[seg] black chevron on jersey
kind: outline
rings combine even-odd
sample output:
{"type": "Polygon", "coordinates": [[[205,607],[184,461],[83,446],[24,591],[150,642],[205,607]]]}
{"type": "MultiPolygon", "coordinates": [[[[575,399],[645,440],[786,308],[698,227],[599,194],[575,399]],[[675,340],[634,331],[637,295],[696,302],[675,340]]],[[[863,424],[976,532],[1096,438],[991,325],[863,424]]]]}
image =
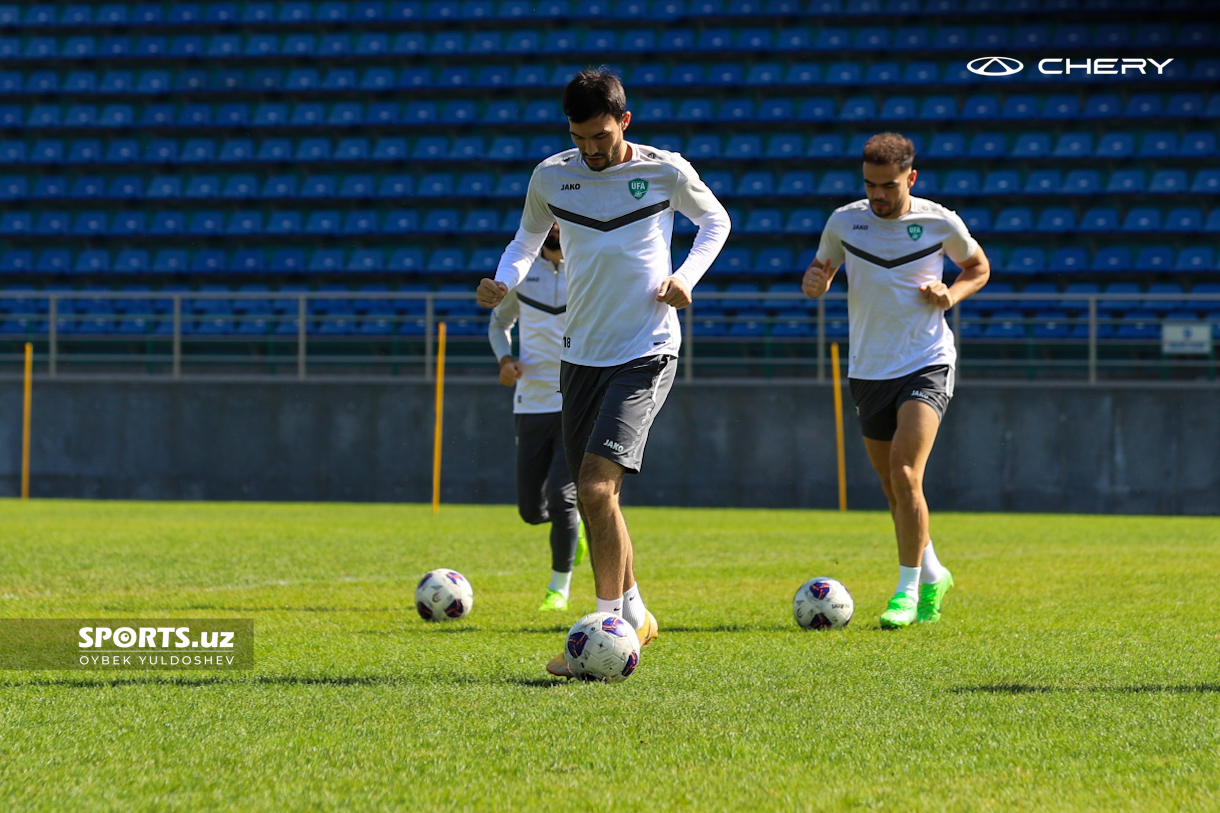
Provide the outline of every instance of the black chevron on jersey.
{"type": "Polygon", "coordinates": [[[566,304],[561,306],[553,306],[530,298],[523,295],[518,291],[517,296],[518,301],[549,314],[555,315],[565,313],[567,309],[566,304]]]}
{"type": "Polygon", "coordinates": [[[562,209],[552,204],[548,204],[549,209],[557,218],[604,232],[608,232],[635,223],[664,211],[670,207],[670,201],[666,200],[660,203],[654,204],[608,221],[602,221],[562,209]]]}
{"type": "Polygon", "coordinates": [[[884,268],[890,269],[927,256],[941,250],[943,243],[937,243],[929,247],[904,256],[892,259],[887,259],[879,257],[841,240],[844,249],[864,260],[884,268]]]}

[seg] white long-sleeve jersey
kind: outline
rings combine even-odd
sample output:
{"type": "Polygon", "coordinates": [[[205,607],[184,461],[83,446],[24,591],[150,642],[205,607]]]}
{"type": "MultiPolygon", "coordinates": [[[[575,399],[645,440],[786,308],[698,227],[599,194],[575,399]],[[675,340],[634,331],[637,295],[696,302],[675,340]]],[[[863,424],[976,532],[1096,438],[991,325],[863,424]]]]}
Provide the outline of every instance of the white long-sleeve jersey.
{"type": "Polygon", "coordinates": [[[512,354],[511,330],[514,324],[519,324],[519,352],[517,357],[524,367],[523,376],[517,381],[514,399],[514,413],[531,414],[560,412],[562,400],[559,390],[561,349],[566,321],[567,299],[566,275],[563,260],[558,266],[539,255],[524,278],[492,312],[488,332],[489,340],[497,360],[512,354]]]}
{"type": "Polygon", "coordinates": [[[583,163],[578,149],[564,150],[537,165],[530,180],[520,228],[500,260],[495,279],[513,289],[525,278],[553,222],[561,223],[560,238],[568,275],[568,312],[562,359],[573,364],[606,367],[653,355],[677,355],[682,337],[676,309],[656,299],[662,282],[672,274],[693,287],[708,269],[729,236],[731,222],[725,209],[682,155],[637,144],[628,144],[631,159],[601,171],[593,171],[583,163]],[[691,250],[677,272],[672,271],[670,247],[675,210],[688,217],[700,227],[691,250]]]}

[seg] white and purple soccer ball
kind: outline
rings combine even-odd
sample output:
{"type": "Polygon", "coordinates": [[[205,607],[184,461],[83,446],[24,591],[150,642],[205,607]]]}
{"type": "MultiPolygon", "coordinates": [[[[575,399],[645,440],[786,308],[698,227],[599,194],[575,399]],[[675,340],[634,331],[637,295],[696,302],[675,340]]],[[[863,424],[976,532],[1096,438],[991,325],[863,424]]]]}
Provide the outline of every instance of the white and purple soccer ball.
{"type": "Polygon", "coordinates": [[[626,620],[609,613],[592,613],[581,618],[569,629],[564,652],[566,661],[574,676],[583,680],[593,680],[615,682],[624,680],[632,674],[638,665],[640,653],[640,645],[637,633],[626,620]]]}
{"type": "Polygon", "coordinates": [[[837,580],[824,577],[817,577],[804,582],[796,591],[793,601],[793,615],[798,625],[805,629],[834,629],[846,626],[852,618],[854,606],[853,600],[847,589],[837,580]]]}
{"type": "Polygon", "coordinates": [[[473,591],[471,585],[462,574],[454,570],[442,568],[428,572],[419,582],[415,591],[415,600],[417,611],[422,618],[428,621],[442,621],[462,618],[469,613],[473,605],[473,591]]]}

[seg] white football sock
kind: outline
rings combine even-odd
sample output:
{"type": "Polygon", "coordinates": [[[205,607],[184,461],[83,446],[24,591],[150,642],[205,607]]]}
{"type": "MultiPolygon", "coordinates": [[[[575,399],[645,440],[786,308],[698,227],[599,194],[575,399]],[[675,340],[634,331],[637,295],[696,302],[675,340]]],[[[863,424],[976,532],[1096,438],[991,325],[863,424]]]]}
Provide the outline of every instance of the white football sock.
{"type": "Polygon", "coordinates": [[[902,594],[914,599],[918,597],[918,586],[920,575],[920,567],[911,568],[899,565],[899,575],[895,595],[902,594]]]}
{"type": "Polygon", "coordinates": [[[570,571],[566,572],[552,571],[552,576],[548,586],[548,590],[557,592],[563,595],[565,599],[569,597],[570,584],[572,575],[570,571]]]}
{"type": "Polygon", "coordinates": [[[609,613],[618,617],[623,617],[623,599],[621,596],[613,599],[604,599],[599,596],[596,600],[596,611],[600,613],[609,613]]]}
{"type": "Polygon", "coordinates": [[[943,579],[947,572],[939,561],[934,550],[932,542],[930,538],[922,554],[920,578],[920,584],[931,584],[943,579]]]}
{"type": "Polygon", "coordinates": [[[646,608],[640,595],[637,583],[624,593],[623,600],[623,618],[634,628],[639,629],[644,623],[646,619],[646,608]]]}

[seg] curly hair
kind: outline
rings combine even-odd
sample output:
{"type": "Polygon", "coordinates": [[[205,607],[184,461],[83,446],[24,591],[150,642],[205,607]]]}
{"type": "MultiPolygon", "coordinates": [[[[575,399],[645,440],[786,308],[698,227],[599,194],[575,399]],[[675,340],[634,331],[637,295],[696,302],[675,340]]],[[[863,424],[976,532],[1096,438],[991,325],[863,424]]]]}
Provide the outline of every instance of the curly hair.
{"type": "Polygon", "coordinates": [[[909,169],[913,164],[915,153],[914,145],[911,140],[897,133],[887,132],[872,136],[865,144],[863,150],[863,160],[868,163],[879,165],[885,165],[895,163],[899,165],[901,169],[909,169]]]}

